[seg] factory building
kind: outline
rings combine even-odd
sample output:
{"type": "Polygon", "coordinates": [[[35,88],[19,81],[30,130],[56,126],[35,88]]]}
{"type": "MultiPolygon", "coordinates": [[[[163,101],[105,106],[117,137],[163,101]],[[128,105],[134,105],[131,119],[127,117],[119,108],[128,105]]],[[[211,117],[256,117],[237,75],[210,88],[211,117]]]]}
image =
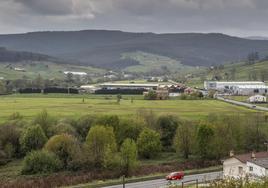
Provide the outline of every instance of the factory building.
{"type": "Polygon", "coordinates": [[[247,86],[257,87],[260,86],[265,86],[265,83],[263,82],[250,81],[240,82],[227,82],[211,81],[205,81],[204,84],[204,88],[207,90],[213,90],[222,91],[231,90],[235,87],[244,86],[248,87],[247,86]]]}

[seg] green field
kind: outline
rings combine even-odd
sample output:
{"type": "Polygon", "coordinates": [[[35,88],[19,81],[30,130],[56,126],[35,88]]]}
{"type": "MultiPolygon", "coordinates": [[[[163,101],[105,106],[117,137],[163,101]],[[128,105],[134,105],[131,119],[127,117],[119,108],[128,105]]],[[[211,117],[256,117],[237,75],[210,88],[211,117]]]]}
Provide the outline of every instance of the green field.
{"type": "Polygon", "coordinates": [[[180,61],[164,56],[138,51],[137,52],[133,52],[125,53],[122,54],[122,59],[130,59],[135,60],[140,63],[138,64],[140,65],[130,66],[124,69],[124,71],[138,73],[144,73],[159,70],[164,70],[167,74],[167,71],[171,72],[188,73],[194,71],[196,71],[196,68],[191,66],[183,65],[180,61]]]}
{"type": "Polygon", "coordinates": [[[21,63],[12,64],[6,63],[0,64],[0,77],[4,77],[6,79],[20,79],[24,77],[30,78],[33,79],[40,75],[44,78],[47,79],[63,79],[67,76],[62,72],[66,71],[70,71],[85,72],[89,74],[96,73],[102,73],[106,72],[104,70],[90,67],[72,65],[64,64],[58,64],[50,62],[37,62],[25,63],[21,62],[21,63]],[[15,71],[14,69],[15,67],[24,68],[25,70],[24,72],[20,71],[15,71]]]}
{"type": "Polygon", "coordinates": [[[197,120],[206,116],[211,113],[231,114],[253,112],[253,111],[245,108],[228,104],[220,101],[210,100],[168,100],[158,101],[142,100],[142,96],[136,96],[133,103],[131,103],[130,96],[123,96],[123,99],[119,105],[116,101],[116,97],[114,96],[81,95],[22,95],[0,96],[0,120],[3,121],[7,119],[13,112],[18,112],[26,118],[31,118],[45,108],[51,115],[59,117],[78,117],[84,114],[114,114],[124,116],[131,116],[136,114],[142,110],[151,110],[156,114],[170,114],[178,116],[182,118],[197,120]]]}

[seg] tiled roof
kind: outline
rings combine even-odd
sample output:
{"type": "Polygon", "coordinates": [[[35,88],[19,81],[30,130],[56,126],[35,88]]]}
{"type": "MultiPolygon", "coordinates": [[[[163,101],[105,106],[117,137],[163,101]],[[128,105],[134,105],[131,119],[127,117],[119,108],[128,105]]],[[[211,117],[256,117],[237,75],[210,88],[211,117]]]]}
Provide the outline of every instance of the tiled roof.
{"type": "Polygon", "coordinates": [[[263,159],[259,159],[253,160],[255,159],[248,161],[262,167],[265,167],[263,168],[268,169],[268,158],[261,158],[263,159]]]}
{"type": "MultiPolygon", "coordinates": [[[[244,163],[246,163],[248,161],[252,160],[252,153],[248,153],[246,154],[236,155],[233,157],[244,163]]],[[[255,154],[255,158],[257,159],[264,158],[268,158],[268,152],[258,152],[256,153],[255,154]]]]}

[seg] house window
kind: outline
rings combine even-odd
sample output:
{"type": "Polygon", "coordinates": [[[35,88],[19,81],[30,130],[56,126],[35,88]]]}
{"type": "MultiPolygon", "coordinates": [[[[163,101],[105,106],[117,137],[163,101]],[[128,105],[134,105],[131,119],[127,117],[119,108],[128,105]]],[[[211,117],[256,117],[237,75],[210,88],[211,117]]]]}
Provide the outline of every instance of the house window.
{"type": "Polygon", "coordinates": [[[243,174],[243,167],[238,167],[239,174],[243,174]]]}
{"type": "Polygon", "coordinates": [[[253,171],[253,167],[251,166],[249,166],[249,171],[253,171]]]}

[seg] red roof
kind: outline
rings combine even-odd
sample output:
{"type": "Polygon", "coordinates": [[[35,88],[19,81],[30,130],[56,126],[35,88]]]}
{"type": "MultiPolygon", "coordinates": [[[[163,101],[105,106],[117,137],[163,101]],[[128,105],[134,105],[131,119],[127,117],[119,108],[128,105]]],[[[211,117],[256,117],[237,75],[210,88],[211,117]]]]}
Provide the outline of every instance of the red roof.
{"type": "MultiPolygon", "coordinates": [[[[234,158],[235,158],[242,162],[242,163],[246,163],[248,161],[252,159],[252,153],[246,153],[248,154],[235,155],[234,158]]],[[[255,153],[255,158],[258,159],[263,158],[267,158],[268,156],[268,152],[259,152],[255,153]]]]}

